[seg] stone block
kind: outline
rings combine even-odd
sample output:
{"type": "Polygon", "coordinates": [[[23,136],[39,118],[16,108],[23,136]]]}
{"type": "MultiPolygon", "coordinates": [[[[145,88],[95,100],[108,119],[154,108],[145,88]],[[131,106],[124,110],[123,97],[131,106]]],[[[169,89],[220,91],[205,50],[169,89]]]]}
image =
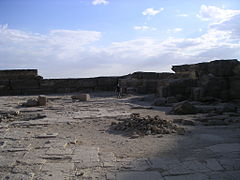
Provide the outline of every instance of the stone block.
{"type": "Polygon", "coordinates": [[[88,94],[77,94],[79,95],[74,95],[71,97],[73,100],[86,101],[90,101],[90,95],[88,94]]]}
{"type": "Polygon", "coordinates": [[[39,97],[38,95],[38,105],[41,106],[46,106],[47,102],[47,97],[45,96],[40,95],[39,97]]]}

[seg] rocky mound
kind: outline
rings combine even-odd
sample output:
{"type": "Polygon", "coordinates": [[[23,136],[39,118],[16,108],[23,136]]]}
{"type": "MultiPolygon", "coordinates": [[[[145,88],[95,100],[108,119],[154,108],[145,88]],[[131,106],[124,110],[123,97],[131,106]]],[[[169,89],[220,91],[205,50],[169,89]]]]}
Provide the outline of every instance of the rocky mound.
{"type": "Polygon", "coordinates": [[[158,116],[150,117],[152,116],[141,117],[139,113],[134,113],[130,115],[130,118],[125,119],[120,122],[116,123],[112,123],[112,126],[114,130],[124,131],[128,132],[133,135],[142,136],[147,135],[166,134],[175,133],[177,132],[179,134],[184,134],[185,130],[183,129],[185,128],[179,127],[171,121],[166,120],[162,119],[158,116]]]}

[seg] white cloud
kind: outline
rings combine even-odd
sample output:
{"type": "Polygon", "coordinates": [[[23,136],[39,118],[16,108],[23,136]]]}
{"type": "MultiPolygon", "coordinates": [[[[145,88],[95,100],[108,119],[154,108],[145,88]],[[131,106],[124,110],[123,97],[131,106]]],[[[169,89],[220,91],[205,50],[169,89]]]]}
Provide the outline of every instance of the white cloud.
{"type": "Polygon", "coordinates": [[[177,33],[182,31],[184,29],[180,28],[176,28],[172,29],[168,29],[167,32],[170,33],[177,33]]]}
{"type": "Polygon", "coordinates": [[[95,0],[91,2],[93,3],[91,4],[95,5],[104,4],[105,5],[109,4],[109,1],[105,0],[95,0]]]}
{"type": "Polygon", "coordinates": [[[225,9],[214,6],[210,6],[202,5],[201,6],[199,13],[198,12],[197,17],[204,21],[211,21],[211,23],[219,24],[225,21],[229,20],[233,17],[239,14],[240,14],[240,10],[237,10],[225,9]]]}
{"type": "Polygon", "coordinates": [[[184,17],[188,17],[190,15],[186,14],[179,14],[176,16],[184,17]]]}
{"type": "Polygon", "coordinates": [[[145,16],[154,16],[158,14],[164,10],[164,8],[157,9],[155,10],[152,8],[148,8],[146,9],[141,13],[145,16]]]}
{"type": "Polygon", "coordinates": [[[149,30],[153,31],[158,30],[156,28],[147,26],[134,26],[135,31],[136,30],[145,31],[149,30]]]}
{"type": "MultiPolygon", "coordinates": [[[[101,47],[94,44],[102,38],[100,32],[93,31],[71,30],[62,30],[64,29],[52,30],[46,34],[42,34],[32,33],[10,28],[6,26],[1,26],[0,31],[0,69],[13,68],[35,68],[39,69],[39,74],[45,77],[85,77],[107,75],[122,75],[137,71],[169,71],[172,64],[177,64],[192,63],[217,59],[240,58],[240,29],[239,15],[231,18],[222,23],[209,26],[207,32],[198,37],[192,38],[167,38],[163,40],[151,38],[142,38],[119,42],[114,42],[108,45],[101,47]]],[[[174,32],[179,32],[180,28],[176,28],[174,32]]],[[[140,25],[137,29],[141,30],[140,25]]]]}

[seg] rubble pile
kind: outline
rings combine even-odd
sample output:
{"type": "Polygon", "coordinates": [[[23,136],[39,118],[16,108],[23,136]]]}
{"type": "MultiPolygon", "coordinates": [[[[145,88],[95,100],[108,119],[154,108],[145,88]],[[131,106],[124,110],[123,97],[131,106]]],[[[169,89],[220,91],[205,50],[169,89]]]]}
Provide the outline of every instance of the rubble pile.
{"type": "Polygon", "coordinates": [[[18,111],[0,111],[0,122],[9,121],[13,121],[13,119],[14,119],[21,113],[18,111]]]}
{"type": "Polygon", "coordinates": [[[165,134],[175,133],[184,134],[184,128],[180,127],[179,127],[171,121],[166,120],[162,119],[158,116],[150,117],[152,116],[141,117],[139,113],[134,113],[129,116],[131,117],[123,120],[123,121],[116,123],[112,123],[114,130],[126,131],[132,133],[132,134],[145,135],[165,134]]]}
{"type": "Polygon", "coordinates": [[[36,112],[25,113],[18,111],[0,111],[0,122],[4,122],[7,123],[5,122],[21,121],[28,121],[33,120],[42,119],[46,117],[48,117],[43,113],[34,113],[36,112]]]}

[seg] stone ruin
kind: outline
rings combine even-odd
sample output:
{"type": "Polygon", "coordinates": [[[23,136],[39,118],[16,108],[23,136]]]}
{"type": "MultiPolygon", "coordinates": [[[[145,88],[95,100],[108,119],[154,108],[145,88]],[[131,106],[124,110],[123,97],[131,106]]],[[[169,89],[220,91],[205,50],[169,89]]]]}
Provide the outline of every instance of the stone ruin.
{"type": "Polygon", "coordinates": [[[240,62],[235,59],[230,60],[217,60],[209,62],[187,65],[172,66],[172,70],[176,73],[137,72],[125,76],[113,77],[80,78],[62,79],[44,79],[38,75],[37,70],[33,69],[27,70],[0,70],[0,95],[22,95],[43,94],[66,93],[84,91],[95,91],[97,90],[112,91],[116,88],[117,83],[120,83],[124,93],[133,93],[148,94],[152,93],[162,98],[166,98],[170,101],[175,102],[186,100],[203,101],[210,101],[216,99],[224,101],[240,100],[240,62]]]}

